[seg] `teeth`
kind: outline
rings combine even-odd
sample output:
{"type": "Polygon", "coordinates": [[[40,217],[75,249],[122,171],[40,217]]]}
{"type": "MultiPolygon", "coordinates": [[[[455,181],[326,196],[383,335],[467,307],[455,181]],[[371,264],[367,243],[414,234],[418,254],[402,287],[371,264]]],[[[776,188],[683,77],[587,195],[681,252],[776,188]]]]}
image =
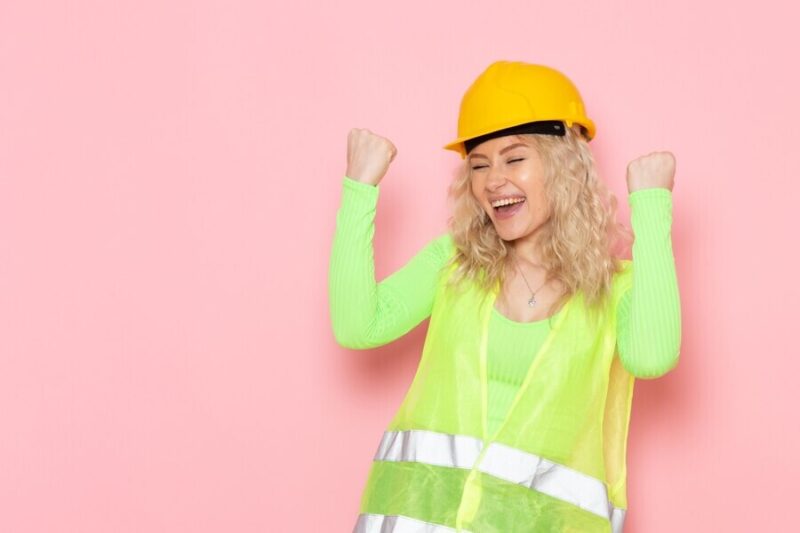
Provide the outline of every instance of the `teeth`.
{"type": "Polygon", "coordinates": [[[524,201],[524,198],[510,198],[512,199],[499,200],[490,204],[494,207],[497,207],[510,204],[517,203],[524,201]]]}

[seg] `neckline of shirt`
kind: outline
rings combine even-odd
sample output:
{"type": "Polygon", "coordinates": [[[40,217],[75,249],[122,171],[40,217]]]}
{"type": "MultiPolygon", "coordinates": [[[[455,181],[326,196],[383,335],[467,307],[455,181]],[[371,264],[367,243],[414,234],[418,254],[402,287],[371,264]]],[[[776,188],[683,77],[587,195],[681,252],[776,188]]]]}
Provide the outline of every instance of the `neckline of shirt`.
{"type": "Polygon", "coordinates": [[[492,305],[492,312],[493,315],[509,325],[526,328],[532,328],[541,327],[544,325],[549,325],[548,322],[556,318],[563,310],[564,306],[551,316],[539,320],[527,322],[518,322],[507,317],[498,310],[492,305]]]}

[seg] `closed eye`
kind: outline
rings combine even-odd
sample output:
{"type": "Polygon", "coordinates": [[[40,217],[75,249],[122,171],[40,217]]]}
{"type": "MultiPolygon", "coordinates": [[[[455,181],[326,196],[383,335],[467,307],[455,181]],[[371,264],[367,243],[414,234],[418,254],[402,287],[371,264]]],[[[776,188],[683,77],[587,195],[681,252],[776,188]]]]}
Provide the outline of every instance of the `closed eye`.
{"type": "MultiPolygon", "coordinates": [[[[517,158],[515,159],[509,160],[508,163],[514,163],[520,161],[522,161],[526,158],[517,158]]],[[[473,166],[472,169],[475,170],[488,167],[486,166],[488,165],[481,165],[477,166],[473,166]]]]}

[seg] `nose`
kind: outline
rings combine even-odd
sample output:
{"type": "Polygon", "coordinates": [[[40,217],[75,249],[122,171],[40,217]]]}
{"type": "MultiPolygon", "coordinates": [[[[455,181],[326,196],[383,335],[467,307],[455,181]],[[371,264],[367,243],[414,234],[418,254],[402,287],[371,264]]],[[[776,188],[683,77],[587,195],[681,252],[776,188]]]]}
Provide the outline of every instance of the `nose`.
{"type": "Polygon", "coordinates": [[[496,167],[491,169],[487,177],[486,187],[493,190],[501,186],[506,182],[506,178],[502,170],[496,167]]]}

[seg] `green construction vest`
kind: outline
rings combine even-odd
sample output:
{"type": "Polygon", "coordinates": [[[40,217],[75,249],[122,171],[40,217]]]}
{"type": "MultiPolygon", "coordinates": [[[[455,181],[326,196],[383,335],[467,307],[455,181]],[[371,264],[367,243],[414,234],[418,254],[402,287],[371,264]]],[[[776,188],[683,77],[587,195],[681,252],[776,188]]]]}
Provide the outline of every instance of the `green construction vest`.
{"type": "Polygon", "coordinates": [[[567,301],[531,365],[502,425],[490,436],[487,431],[487,336],[490,314],[500,287],[484,292],[472,281],[463,292],[444,287],[455,266],[442,270],[418,370],[403,401],[384,434],[370,468],[354,533],[458,532],[489,533],[545,532],[572,533],[621,533],[626,510],[626,446],[634,379],[623,367],[616,353],[616,304],[632,281],[632,261],[622,260],[623,270],[614,277],[611,299],[600,313],[589,313],[580,290],[567,301]]]}

